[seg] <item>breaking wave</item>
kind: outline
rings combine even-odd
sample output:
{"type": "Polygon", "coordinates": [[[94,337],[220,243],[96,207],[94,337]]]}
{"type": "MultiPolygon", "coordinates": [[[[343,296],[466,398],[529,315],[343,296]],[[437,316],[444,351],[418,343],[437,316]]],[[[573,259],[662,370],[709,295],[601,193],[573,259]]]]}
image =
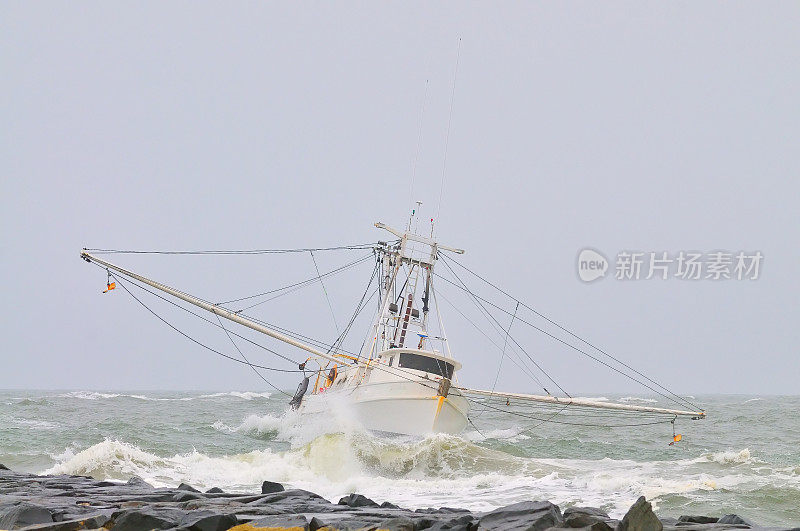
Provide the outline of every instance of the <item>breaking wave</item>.
{"type": "Polygon", "coordinates": [[[620,402],[631,402],[652,403],[657,403],[657,400],[649,398],[645,398],[629,396],[628,397],[624,397],[619,399],[620,402]]]}
{"type": "Polygon", "coordinates": [[[197,398],[215,398],[226,397],[239,398],[245,400],[251,400],[259,398],[269,398],[272,394],[268,392],[257,393],[259,392],[242,392],[232,391],[230,392],[222,392],[210,394],[201,395],[197,398]]]}
{"type": "Polygon", "coordinates": [[[754,461],[748,448],[746,448],[739,451],[724,451],[705,454],[696,460],[696,462],[706,461],[707,462],[712,462],[724,465],[733,464],[738,464],[753,463],[754,461]]]}
{"type": "MultiPolygon", "coordinates": [[[[217,421],[213,427],[223,433],[243,433],[293,442],[286,452],[265,448],[232,455],[211,455],[195,450],[165,457],[122,440],[108,439],[82,450],[72,447],[53,457],[59,462],[45,473],[90,475],[97,478],[124,481],[136,474],[156,486],[174,486],[183,481],[203,490],[216,485],[230,492],[258,492],[261,481],[270,480],[316,492],[333,501],[351,492],[360,492],[379,502],[388,500],[411,509],[432,506],[459,506],[475,510],[486,510],[528,499],[549,499],[555,503],[601,506],[619,518],[639,495],[645,495],[658,507],[660,497],[674,495],[686,496],[753,483],[753,489],[766,485],[770,477],[750,471],[757,464],[747,449],[709,453],[693,459],[662,461],[551,459],[521,457],[476,444],[479,440],[468,434],[462,437],[439,434],[420,439],[377,437],[356,428],[314,436],[292,413],[280,417],[251,415],[233,427],[217,421]],[[715,469],[698,468],[697,463],[715,463],[715,469]]],[[[800,479],[793,468],[782,473],[786,485],[800,490],[800,479]]],[[[484,435],[502,440],[517,436],[515,430],[495,430],[484,435]]]]}
{"type": "Polygon", "coordinates": [[[272,393],[266,392],[241,392],[237,391],[221,392],[196,396],[169,397],[153,396],[148,396],[140,394],[110,393],[106,393],[94,391],[72,391],[55,396],[58,398],[67,398],[87,400],[116,399],[114,398],[129,398],[148,401],[189,401],[197,399],[230,398],[235,398],[244,400],[265,399],[270,397],[272,393]]]}

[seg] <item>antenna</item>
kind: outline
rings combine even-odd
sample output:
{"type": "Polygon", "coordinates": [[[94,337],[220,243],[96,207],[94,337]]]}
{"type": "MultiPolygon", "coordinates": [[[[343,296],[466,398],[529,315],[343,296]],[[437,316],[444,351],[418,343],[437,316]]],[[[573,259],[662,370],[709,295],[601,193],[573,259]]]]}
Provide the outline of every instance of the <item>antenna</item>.
{"type": "MultiPolygon", "coordinates": [[[[459,36],[458,41],[457,51],[450,102],[448,124],[446,132],[445,147],[444,153],[442,175],[441,179],[439,200],[436,215],[434,219],[438,219],[440,214],[447,164],[447,157],[452,119],[453,107],[458,70],[460,56],[461,40],[459,36]]],[[[433,237],[433,225],[432,227],[431,237],[433,237]]]]}
{"type": "Polygon", "coordinates": [[[422,103],[418,127],[418,136],[416,149],[412,164],[412,171],[409,190],[409,202],[413,201],[413,196],[416,172],[421,150],[423,134],[423,127],[426,105],[428,97],[429,82],[426,78],[424,95],[422,103]]]}

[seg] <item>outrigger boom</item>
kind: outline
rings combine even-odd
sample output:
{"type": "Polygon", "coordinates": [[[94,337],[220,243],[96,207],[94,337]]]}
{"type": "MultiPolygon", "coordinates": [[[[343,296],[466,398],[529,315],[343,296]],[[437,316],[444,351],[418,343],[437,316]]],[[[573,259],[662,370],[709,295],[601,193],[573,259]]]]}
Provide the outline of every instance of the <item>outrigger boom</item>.
{"type": "Polygon", "coordinates": [[[694,419],[703,419],[706,415],[704,411],[689,411],[623,404],[609,403],[602,402],[586,399],[525,394],[503,392],[471,389],[462,387],[457,387],[463,394],[503,398],[508,400],[515,399],[526,401],[568,406],[587,407],[639,412],[645,412],[669,415],[682,416],[688,416],[694,419]]]}

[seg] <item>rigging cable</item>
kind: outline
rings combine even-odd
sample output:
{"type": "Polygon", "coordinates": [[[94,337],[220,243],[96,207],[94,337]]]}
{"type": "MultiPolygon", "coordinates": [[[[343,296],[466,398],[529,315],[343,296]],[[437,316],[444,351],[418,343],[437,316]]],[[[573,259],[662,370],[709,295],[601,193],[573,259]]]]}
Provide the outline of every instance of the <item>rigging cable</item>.
{"type": "Polygon", "coordinates": [[[219,315],[215,313],[216,318],[219,322],[220,326],[225,332],[228,338],[244,360],[251,369],[266,383],[271,387],[281,393],[291,398],[293,396],[280,389],[265,378],[249,361],[228,332],[228,331],[224,326],[219,315]]]}
{"type": "MultiPolygon", "coordinates": [[[[644,378],[660,388],[679,401],[679,402],[700,410],[698,406],[687,400],[686,398],[676,394],[669,389],[615,357],[599,347],[584,339],[580,336],[546,316],[530,306],[520,301],[504,290],[465,266],[453,258],[446,257],[447,260],[452,262],[485,283],[516,302],[516,303],[531,311],[536,315],[542,318],[583,343],[644,378]]],[[[657,394],[664,396],[660,393],[657,394]]]]}
{"type": "MultiPolygon", "coordinates": [[[[374,268],[364,292],[356,306],[356,309],[345,328],[337,340],[328,352],[329,352],[333,349],[340,350],[345,338],[351,329],[356,319],[360,314],[375,294],[377,290],[371,294],[369,298],[365,300],[373,281],[378,277],[377,273],[379,270],[379,263],[376,261],[374,268]]],[[[357,360],[361,358],[361,349],[356,355],[357,360]]]]}
{"type": "Polygon", "coordinates": [[[225,358],[235,361],[239,363],[251,365],[253,367],[280,372],[303,372],[299,370],[281,369],[252,364],[243,361],[228,355],[208,346],[184,332],[162,317],[153,310],[131,292],[122,280],[112,274],[112,278],[119,282],[123,289],[141,305],[152,314],[175,331],[182,335],[193,342],[206,349],[225,358]]]}
{"type": "Polygon", "coordinates": [[[316,260],[314,256],[313,251],[308,251],[311,257],[316,271],[318,276],[317,277],[321,285],[328,305],[331,313],[334,324],[337,334],[340,334],[339,328],[336,319],[335,313],[332,306],[330,298],[324,283],[317,264],[316,260]]]}
{"type": "MultiPolygon", "coordinates": [[[[484,310],[484,311],[497,325],[501,330],[503,328],[494,316],[486,310],[481,301],[486,301],[472,292],[449,265],[446,260],[444,263],[458,280],[461,285],[461,287],[444,277],[439,277],[467,292],[473,299],[476,304],[484,310]]],[[[546,372],[513,336],[512,337],[509,332],[508,336],[514,343],[539,370],[560,390],[567,396],[570,397],[572,396],[546,372]]],[[[543,387],[544,391],[549,395],[549,391],[543,387]]],[[[509,311],[504,313],[510,314],[509,311]]]]}
{"type": "Polygon", "coordinates": [[[291,288],[304,287],[316,281],[321,277],[326,277],[341,272],[362,262],[367,260],[372,255],[367,255],[363,257],[318,276],[314,277],[279,288],[256,294],[220,302],[217,304],[228,304],[247,300],[284,291],[287,292],[276,296],[244,308],[241,311],[257,306],[278,297],[295,290],[291,288]]]}
{"type": "MultiPolygon", "coordinates": [[[[474,329],[480,333],[499,350],[503,348],[495,342],[488,334],[473,321],[442,293],[439,293],[444,301],[446,302],[470,324],[474,329]]],[[[520,360],[522,365],[513,358],[509,358],[518,368],[532,379],[541,387],[543,387],[542,383],[536,375],[529,368],[524,365],[524,361],[520,360]]],[[[512,348],[512,352],[518,355],[512,348]]]]}
{"type": "MultiPolygon", "coordinates": [[[[503,346],[501,356],[495,378],[491,389],[491,393],[494,393],[498,382],[502,367],[503,362],[506,352],[510,330],[513,325],[517,312],[519,308],[519,302],[516,306],[515,310],[505,334],[503,346]]],[[[478,416],[482,415],[485,410],[485,406],[484,408],[478,415],[478,416]]]]}
{"type": "MultiPolygon", "coordinates": [[[[672,402],[700,410],[699,407],[684,399],[678,401],[631,375],[609,364],[595,356],[570,343],[523,319],[518,317],[517,320],[539,331],[547,336],[584,355],[596,361],[602,365],[643,386],[660,396],[672,402]]],[[[482,297],[475,294],[467,288],[463,281],[448,264],[449,259],[446,259],[444,263],[459,281],[463,285],[461,286],[446,278],[440,275],[436,275],[446,282],[456,287],[465,291],[475,298],[484,302],[504,313],[511,316],[511,312],[506,310],[482,297]]],[[[510,338],[519,346],[514,337],[510,338]]]]}
{"type": "MultiPolygon", "coordinates": [[[[218,327],[220,326],[209,319],[159,294],[148,289],[129,278],[127,279],[129,283],[146,292],[214,326],[218,327]]],[[[230,333],[243,340],[293,364],[299,363],[284,355],[261,344],[230,330],[230,333]]],[[[267,370],[271,370],[281,372],[303,372],[298,370],[289,370],[273,368],[256,365],[256,367],[267,370]]],[[[98,264],[92,264],[101,267],[98,264]]],[[[266,326],[272,326],[267,323],[266,326]]],[[[236,361],[241,363],[238,359],[236,361]]]]}
{"type": "MultiPolygon", "coordinates": [[[[461,44],[461,37],[459,37],[458,42],[456,60],[452,85],[447,128],[445,142],[442,173],[439,198],[435,220],[438,221],[440,214],[447,164],[447,158],[452,119],[454,100],[460,56],[461,44]]],[[[430,234],[433,236],[433,226],[430,234]]]]}
{"type": "Polygon", "coordinates": [[[373,248],[374,244],[370,243],[360,244],[330,247],[283,249],[261,249],[239,250],[202,250],[180,251],[154,250],[128,250],[112,249],[84,248],[84,250],[93,252],[97,254],[143,254],[166,255],[246,255],[298,253],[314,251],[353,250],[373,248]]]}

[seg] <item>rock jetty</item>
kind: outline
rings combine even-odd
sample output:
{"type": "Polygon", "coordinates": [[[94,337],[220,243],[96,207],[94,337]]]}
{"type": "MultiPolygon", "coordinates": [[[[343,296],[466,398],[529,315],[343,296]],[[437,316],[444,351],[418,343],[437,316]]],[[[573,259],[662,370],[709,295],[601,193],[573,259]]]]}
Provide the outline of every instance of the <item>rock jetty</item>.
{"type": "Polygon", "coordinates": [[[279,483],[265,481],[259,494],[232,494],[215,487],[203,492],[185,483],[175,488],[156,488],[135,476],[126,483],[97,480],[89,477],[66,475],[42,476],[13,472],[0,464],[0,530],[15,529],[59,531],[98,529],[118,531],[159,530],[222,531],[253,531],[262,529],[321,530],[346,530],[439,531],[580,529],[586,531],[711,531],[731,529],[779,529],[761,528],[738,515],[710,516],[683,516],[678,519],[659,519],[642,496],[621,520],[612,519],[603,510],[587,507],[570,507],[562,512],[558,506],[546,501],[525,501],[483,513],[448,507],[408,510],[387,502],[380,504],[360,494],[351,494],[333,503],[312,492],[298,489],[286,489],[279,483]]]}

